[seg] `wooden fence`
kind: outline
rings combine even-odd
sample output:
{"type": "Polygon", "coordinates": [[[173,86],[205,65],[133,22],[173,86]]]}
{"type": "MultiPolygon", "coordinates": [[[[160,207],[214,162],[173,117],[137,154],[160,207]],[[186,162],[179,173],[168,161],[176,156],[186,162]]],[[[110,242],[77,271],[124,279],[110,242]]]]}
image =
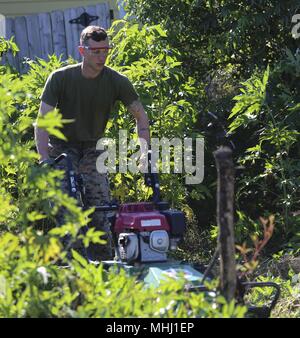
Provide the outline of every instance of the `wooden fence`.
{"type": "Polygon", "coordinates": [[[61,11],[55,11],[48,13],[40,13],[35,15],[23,16],[5,19],[6,25],[6,38],[10,38],[11,36],[15,36],[15,41],[20,50],[15,58],[10,52],[3,58],[2,63],[8,62],[22,72],[26,71],[28,67],[24,63],[24,58],[34,59],[37,57],[47,60],[50,54],[62,55],[62,60],[66,59],[70,56],[79,61],[81,58],[77,49],[79,42],[80,34],[84,26],[80,24],[71,24],[69,21],[77,18],[85,12],[92,16],[96,16],[99,18],[89,23],[93,25],[98,25],[106,29],[110,27],[110,9],[108,3],[102,3],[97,5],[91,6],[72,8],[61,11]]]}

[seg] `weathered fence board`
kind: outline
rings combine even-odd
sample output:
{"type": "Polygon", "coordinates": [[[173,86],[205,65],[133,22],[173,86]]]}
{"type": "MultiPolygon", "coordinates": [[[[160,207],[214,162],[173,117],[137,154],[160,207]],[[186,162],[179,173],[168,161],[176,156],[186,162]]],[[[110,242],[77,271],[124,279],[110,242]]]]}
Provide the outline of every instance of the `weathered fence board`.
{"type": "Polygon", "coordinates": [[[96,6],[86,6],[82,8],[85,9],[83,10],[92,16],[98,16],[99,18],[91,23],[91,25],[96,25],[101,26],[101,23],[99,19],[100,17],[98,13],[97,12],[96,6]]]}
{"type": "Polygon", "coordinates": [[[104,27],[102,28],[108,29],[110,26],[111,25],[110,20],[109,7],[108,3],[102,3],[104,4],[99,4],[95,6],[96,8],[96,12],[99,17],[98,22],[99,20],[99,26],[104,27]]]}
{"type": "Polygon", "coordinates": [[[38,13],[39,26],[40,34],[41,40],[40,38],[41,48],[41,56],[43,59],[47,59],[48,55],[52,55],[54,52],[53,46],[52,31],[51,16],[47,13],[40,13],[39,15],[38,13]]]}
{"type": "MultiPolygon", "coordinates": [[[[15,67],[18,69],[19,62],[18,60],[18,56],[14,57],[13,58],[13,54],[10,52],[8,52],[1,61],[1,64],[5,64],[7,59],[7,61],[8,63],[14,67],[15,67]]],[[[15,33],[14,20],[10,18],[7,18],[5,22],[6,27],[6,37],[10,37],[15,35],[15,33]]]]}
{"type": "Polygon", "coordinates": [[[15,40],[20,50],[18,54],[19,67],[20,71],[25,71],[29,67],[22,63],[24,59],[24,58],[28,58],[30,54],[29,51],[28,35],[27,34],[26,20],[25,17],[17,17],[15,20],[15,40]]]}
{"type": "MultiPolygon", "coordinates": [[[[73,27],[73,32],[75,32],[75,35],[73,35],[74,39],[74,49],[75,47],[74,55],[77,60],[81,60],[81,56],[78,50],[78,46],[80,45],[80,35],[82,31],[85,28],[81,25],[71,24],[71,26],[76,26],[75,27],[75,28],[73,27]]],[[[78,17],[84,13],[85,11],[83,7],[81,7],[76,9],[76,15],[73,17],[78,17]]],[[[91,25],[95,23],[93,22],[92,22],[91,25]]],[[[91,13],[87,13],[90,14],[91,16],[91,13]]]]}
{"type": "Polygon", "coordinates": [[[26,23],[27,29],[28,40],[29,54],[30,59],[35,59],[35,57],[42,57],[41,42],[40,32],[39,25],[39,20],[37,15],[31,15],[29,16],[25,16],[26,23]]]}
{"type": "Polygon", "coordinates": [[[78,59],[78,56],[76,52],[76,43],[78,47],[77,39],[76,35],[78,34],[77,31],[78,31],[77,26],[79,25],[71,24],[69,22],[70,20],[76,18],[77,14],[75,9],[69,9],[64,11],[64,17],[65,29],[67,44],[67,52],[68,56],[72,56],[76,59],[78,59]]]}
{"type": "Polygon", "coordinates": [[[59,11],[53,11],[55,12],[51,12],[52,32],[53,43],[53,47],[54,53],[58,56],[62,55],[63,60],[67,58],[67,44],[65,30],[64,19],[63,12],[59,11]]]}

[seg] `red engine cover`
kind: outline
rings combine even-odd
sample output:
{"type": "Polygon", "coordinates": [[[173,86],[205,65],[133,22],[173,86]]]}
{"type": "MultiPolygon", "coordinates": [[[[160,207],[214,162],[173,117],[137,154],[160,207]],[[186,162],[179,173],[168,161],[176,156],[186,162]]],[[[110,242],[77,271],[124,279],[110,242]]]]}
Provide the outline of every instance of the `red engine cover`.
{"type": "Polygon", "coordinates": [[[128,203],[121,206],[117,215],[114,230],[117,234],[124,232],[132,231],[137,232],[149,231],[160,230],[164,230],[169,231],[170,227],[165,216],[158,211],[154,209],[154,205],[151,203],[128,203]]]}

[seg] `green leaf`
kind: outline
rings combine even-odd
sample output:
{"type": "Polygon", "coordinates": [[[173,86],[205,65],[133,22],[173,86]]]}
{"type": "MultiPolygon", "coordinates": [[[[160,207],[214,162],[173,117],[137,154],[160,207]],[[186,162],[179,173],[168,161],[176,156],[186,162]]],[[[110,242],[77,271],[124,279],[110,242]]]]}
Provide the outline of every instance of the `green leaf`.
{"type": "Polygon", "coordinates": [[[87,260],[82,257],[78,252],[72,249],[71,251],[73,256],[74,260],[81,264],[83,267],[87,267],[88,265],[88,264],[87,260]]]}
{"type": "Polygon", "coordinates": [[[153,27],[158,33],[161,37],[167,37],[166,31],[162,29],[163,28],[159,25],[157,25],[153,27]]]}
{"type": "Polygon", "coordinates": [[[33,211],[29,213],[27,213],[27,217],[29,221],[34,222],[38,220],[44,219],[48,216],[38,213],[37,211],[33,211]]]}
{"type": "Polygon", "coordinates": [[[48,133],[57,137],[58,138],[66,141],[67,139],[66,138],[59,129],[63,127],[63,124],[72,123],[76,120],[72,119],[62,119],[62,116],[57,109],[54,109],[54,110],[44,115],[39,115],[38,119],[37,120],[37,124],[38,128],[45,129],[48,133]]]}

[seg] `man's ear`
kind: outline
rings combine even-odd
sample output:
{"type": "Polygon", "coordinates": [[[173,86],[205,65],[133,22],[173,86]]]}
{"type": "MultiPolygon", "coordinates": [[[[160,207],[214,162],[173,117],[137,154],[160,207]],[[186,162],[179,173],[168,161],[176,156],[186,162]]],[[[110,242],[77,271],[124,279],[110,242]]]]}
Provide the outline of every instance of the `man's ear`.
{"type": "Polygon", "coordinates": [[[85,49],[81,46],[78,46],[78,50],[81,56],[83,56],[84,50],[85,49]]]}

